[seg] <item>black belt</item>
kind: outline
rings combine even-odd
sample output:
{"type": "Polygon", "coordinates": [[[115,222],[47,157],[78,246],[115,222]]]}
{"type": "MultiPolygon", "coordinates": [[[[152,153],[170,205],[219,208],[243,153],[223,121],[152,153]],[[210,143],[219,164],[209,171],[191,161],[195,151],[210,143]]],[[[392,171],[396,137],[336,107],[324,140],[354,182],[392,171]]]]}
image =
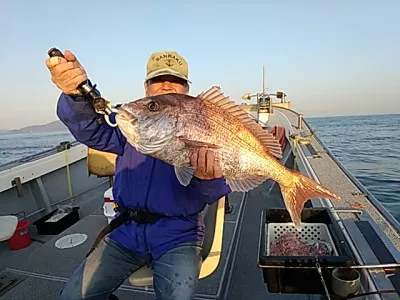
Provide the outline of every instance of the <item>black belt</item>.
{"type": "Polygon", "coordinates": [[[166,216],[159,214],[151,213],[143,211],[118,207],[117,209],[120,213],[120,215],[112,220],[98,235],[94,242],[92,247],[89,251],[86,256],[87,257],[93,252],[100,242],[104,237],[106,235],[115,229],[123,224],[126,224],[132,221],[136,222],[138,224],[152,224],[161,218],[166,216]]]}

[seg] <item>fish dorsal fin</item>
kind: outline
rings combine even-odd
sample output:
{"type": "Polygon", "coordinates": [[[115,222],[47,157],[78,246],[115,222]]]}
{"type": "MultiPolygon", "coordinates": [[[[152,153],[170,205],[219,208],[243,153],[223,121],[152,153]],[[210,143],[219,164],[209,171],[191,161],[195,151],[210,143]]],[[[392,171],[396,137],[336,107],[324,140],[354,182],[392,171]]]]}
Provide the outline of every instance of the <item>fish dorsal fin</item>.
{"type": "Polygon", "coordinates": [[[234,116],[244,124],[260,141],[266,149],[268,151],[274,156],[278,158],[282,158],[282,151],[281,146],[279,142],[274,135],[265,130],[254,120],[249,116],[249,114],[233,101],[228,97],[226,95],[225,97],[219,86],[214,86],[209,89],[196,96],[201,99],[212,103],[220,107],[234,116]]]}

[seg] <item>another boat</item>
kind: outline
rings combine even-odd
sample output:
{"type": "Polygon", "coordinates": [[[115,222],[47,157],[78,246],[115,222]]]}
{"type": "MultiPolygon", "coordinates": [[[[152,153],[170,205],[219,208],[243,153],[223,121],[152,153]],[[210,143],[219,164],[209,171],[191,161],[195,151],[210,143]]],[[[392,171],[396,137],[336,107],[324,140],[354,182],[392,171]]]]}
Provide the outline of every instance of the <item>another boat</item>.
{"type": "MultiPolygon", "coordinates": [[[[243,99],[257,98],[256,104],[243,104],[243,109],[253,116],[265,129],[273,132],[281,141],[284,150],[281,162],[288,167],[301,171],[338,194],[343,200],[336,203],[328,199],[313,199],[307,203],[302,215],[303,229],[298,236],[309,242],[329,242],[332,248],[328,255],[298,256],[270,256],[271,243],[287,232],[294,232],[278,186],[271,179],[248,193],[232,193],[205,209],[206,236],[203,253],[204,257],[196,299],[345,299],[353,293],[358,294],[360,299],[400,299],[400,224],[336,158],[300,114],[293,110],[284,93],[267,94],[264,88],[261,93],[244,95],[243,99]]],[[[2,216],[17,215],[19,222],[10,239],[4,238],[0,248],[0,299],[54,299],[64,283],[82,260],[99,232],[114,215],[111,189],[113,181],[113,155],[96,151],[76,142],[68,142],[48,151],[0,166],[0,211],[2,216]],[[74,205],[74,209],[66,210],[63,218],[49,222],[59,205],[74,205]]],[[[154,299],[151,270],[144,267],[131,275],[114,294],[120,299],[154,299]]],[[[2,219],[9,225],[16,218],[2,219]]]]}

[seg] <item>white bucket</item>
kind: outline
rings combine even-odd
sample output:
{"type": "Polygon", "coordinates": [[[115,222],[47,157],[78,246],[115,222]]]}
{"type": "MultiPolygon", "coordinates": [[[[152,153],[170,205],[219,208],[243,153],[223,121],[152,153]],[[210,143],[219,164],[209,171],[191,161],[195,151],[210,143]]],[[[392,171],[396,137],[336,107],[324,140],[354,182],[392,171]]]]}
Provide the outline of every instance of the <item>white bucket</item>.
{"type": "Polygon", "coordinates": [[[8,216],[0,216],[0,241],[4,241],[10,239],[13,235],[17,227],[18,223],[18,218],[15,216],[6,215],[8,216]]]}

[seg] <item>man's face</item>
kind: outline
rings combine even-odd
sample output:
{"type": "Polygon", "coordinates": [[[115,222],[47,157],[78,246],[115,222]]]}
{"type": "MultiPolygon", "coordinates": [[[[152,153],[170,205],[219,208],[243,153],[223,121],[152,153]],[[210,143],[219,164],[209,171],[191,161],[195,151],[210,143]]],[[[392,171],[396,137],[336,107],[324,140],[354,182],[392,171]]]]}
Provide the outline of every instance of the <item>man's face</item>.
{"type": "Polygon", "coordinates": [[[173,93],[188,94],[189,92],[189,86],[186,80],[174,76],[168,75],[163,75],[149,80],[144,83],[144,85],[146,96],[152,96],[169,93],[173,93]]]}

